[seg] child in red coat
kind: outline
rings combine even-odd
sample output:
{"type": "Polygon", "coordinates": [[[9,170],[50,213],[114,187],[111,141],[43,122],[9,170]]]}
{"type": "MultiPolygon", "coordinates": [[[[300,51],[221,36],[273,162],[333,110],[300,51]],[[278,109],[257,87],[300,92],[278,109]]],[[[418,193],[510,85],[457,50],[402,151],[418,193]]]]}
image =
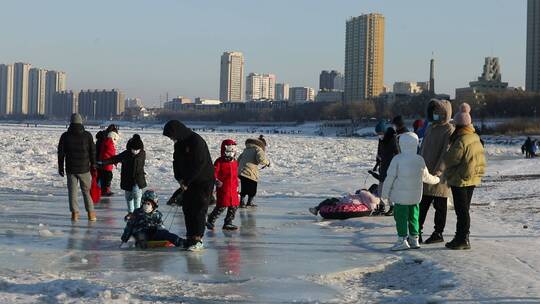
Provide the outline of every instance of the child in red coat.
{"type": "Polygon", "coordinates": [[[237,153],[236,142],[230,139],[222,141],[221,150],[221,157],[216,160],[214,164],[215,168],[216,187],[217,197],[216,207],[213,210],[208,217],[206,226],[210,230],[214,230],[214,224],[218,217],[227,209],[227,212],[223,229],[226,230],[236,230],[239,228],[233,224],[236,211],[240,203],[238,192],[238,179],[237,175],[238,169],[238,163],[235,158],[237,153]]]}
{"type": "MultiPolygon", "coordinates": [[[[106,160],[116,155],[116,148],[115,146],[119,139],[119,135],[116,131],[112,131],[108,133],[107,137],[100,146],[98,161],[106,160]]],[[[101,168],[99,173],[102,191],[102,196],[112,196],[113,194],[110,189],[113,176],[112,169],[113,171],[113,165],[106,165],[101,168]]]]}

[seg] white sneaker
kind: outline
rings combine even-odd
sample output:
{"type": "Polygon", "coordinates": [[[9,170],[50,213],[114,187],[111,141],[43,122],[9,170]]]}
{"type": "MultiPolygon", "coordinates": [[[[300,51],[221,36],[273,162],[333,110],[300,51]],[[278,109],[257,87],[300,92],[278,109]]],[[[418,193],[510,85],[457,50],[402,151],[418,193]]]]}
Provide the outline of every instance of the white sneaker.
{"type": "Polygon", "coordinates": [[[409,245],[411,249],[419,249],[420,247],[419,241],[419,237],[418,235],[414,236],[415,235],[409,235],[408,240],[409,245]]]}
{"type": "Polygon", "coordinates": [[[390,249],[393,251],[396,251],[407,250],[411,248],[407,240],[407,237],[398,237],[398,239],[394,246],[390,249]]]}
{"type": "Polygon", "coordinates": [[[191,252],[200,251],[204,250],[204,246],[202,242],[203,241],[199,241],[185,249],[188,251],[193,251],[191,252]]]}
{"type": "Polygon", "coordinates": [[[308,209],[310,213],[311,213],[316,216],[317,216],[318,212],[316,208],[314,207],[312,207],[308,209]]]}

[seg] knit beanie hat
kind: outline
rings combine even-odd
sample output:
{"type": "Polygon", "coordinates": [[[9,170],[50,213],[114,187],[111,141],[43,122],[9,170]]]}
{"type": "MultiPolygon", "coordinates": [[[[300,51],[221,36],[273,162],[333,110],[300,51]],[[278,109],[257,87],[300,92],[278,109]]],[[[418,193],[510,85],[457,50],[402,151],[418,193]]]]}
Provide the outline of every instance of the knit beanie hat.
{"type": "Polygon", "coordinates": [[[471,108],[469,104],[467,103],[462,103],[459,108],[458,112],[454,117],[454,121],[457,126],[468,126],[472,124],[472,119],[470,115],[471,108]]]}
{"type": "Polygon", "coordinates": [[[76,113],[72,114],[71,117],[70,122],[74,124],[82,124],[82,118],[80,114],[76,113]]]}
{"type": "Polygon", "coordinates": [[[130,140],[130,148],[135,150],[144,149],[144,146],[141,138],[140,135],[136,134],[134,134],[132,138],[130,140]]]}

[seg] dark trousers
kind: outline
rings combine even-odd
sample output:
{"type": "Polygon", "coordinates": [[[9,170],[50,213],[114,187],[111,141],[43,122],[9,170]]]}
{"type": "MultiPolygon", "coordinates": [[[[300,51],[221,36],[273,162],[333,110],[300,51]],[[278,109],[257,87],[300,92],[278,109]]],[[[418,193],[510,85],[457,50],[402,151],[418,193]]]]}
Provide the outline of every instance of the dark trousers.
{"type": "Polygon", "coordinates": [[[212,224],[214,224],[218,217],[227,209],[227,213],[224,221],[225,225],[233,223],[237,209],[239,207],[218,207],[216,206],[213,210],[208,217],[208,222],[212,224]]]}
{"type": "Polygon", "coordinates": [[[179,236],[164,229],[158,229],[154,232],[140,232],[134,235],[135,240],[139,245],[143,244],[144,248],[147,241],[163,241],[165,240],[170,242],[176,245],[178,245],[179,241],[179,236]]]}
{"type": "Polygon", "coordinates": [[[457,219],[456,228],[456,233],[455,238],[459,240],[464,240],[468,238],[470,230],[470,215],[469,213],[471,201],[475,187],[476,186],[470,186],[468,187],[451,187],[454,203],[454,207],[457,219]]]}
{"type": "Polygon", "coordinates": [[[101,186],[102,192],[106,192],[106,188],[110,188],[113,177],[113,175],[112,171],[108,171],[100,169],[98,172],[99,180],[101,186]]]}
{"type": "Polygon", "coordinates": [[[246,195],[250,198],[252,198],[256,196],[258,183],[255,181],[245,177],[241,176],[240,175],[241,189],[241,197],[245,197],[246,195]]]}
{"type": "Polygon", "coordinates": [[[434,232],[443,234],[446,222],[447,210],[447,198],[443,197],[436,197],[432,196],[424,195],[420,203],[420,218],[419,216],[420,232],[422,233],[426,217],[432,203],[435,210],[435,216],[434,220],[435,224],[434,228],[434,232]]]}
{"type": "Polygon", "coordinates": [[[188,239],[201,238],[204,236],[207,212],[213,188],[213,181],[209,183],[201,185],[192,185],[184,192],[182,210],[183,210],[186,228],[186,235],[188,239]]]}

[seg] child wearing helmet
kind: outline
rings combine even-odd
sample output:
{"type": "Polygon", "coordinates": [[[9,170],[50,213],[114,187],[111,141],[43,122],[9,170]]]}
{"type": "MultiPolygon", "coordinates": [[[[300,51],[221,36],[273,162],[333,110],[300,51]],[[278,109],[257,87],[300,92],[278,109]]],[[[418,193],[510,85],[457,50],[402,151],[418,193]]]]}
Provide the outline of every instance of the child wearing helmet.
{"type": "Polygon", "coordinates": [[[215,207],[208,217],[206,225],[209,230],[214,230],[214,224],[218,217],[227,209],[223,230],[235,230],[239,229],[233,223],[237,209],[240,203],[238,192],[238,178],[237,174],[238,170],[238,163],[236,159],[237,148],[235,140],[227,139],[221,143],[221,157],[216,160],[214,164],[215,170],[217,201],[215,207]]]}
{"type": "Polygon", "coordinates": [[[128,213],[125,217],[126,222],[131,217],[135,209],[139,208],[141,204],[141,200],[142,190],[147,186],[146,182],[144,169],[145,163],[145,154],[144,145],[141,138],[138,134],[134,134],[132,138],[129,139],[126,146],[126,150],[119,154],[97,162],[98,165],[105,165],[114,164],[121,162],[122,166],[121,173],[121,179],[120,183],[121,189],[125,191],[125,197],[127,205],[127,211],[128,213]]]}
{"type": "Polygon", "coordinates": [[[158,197],[154,190],[146,190],[142,197],[142,206],[134,211],[133,216],[128,221],[121,237],[122,243],[121,247],[133,236],[136,242],[136,247],[143,249],[147,248],[147,241],[168,241],[178,247],[183,246],[184,240],[177,235],[166,230],[163,225],[162,214],[158,209],[158,197]]]}

